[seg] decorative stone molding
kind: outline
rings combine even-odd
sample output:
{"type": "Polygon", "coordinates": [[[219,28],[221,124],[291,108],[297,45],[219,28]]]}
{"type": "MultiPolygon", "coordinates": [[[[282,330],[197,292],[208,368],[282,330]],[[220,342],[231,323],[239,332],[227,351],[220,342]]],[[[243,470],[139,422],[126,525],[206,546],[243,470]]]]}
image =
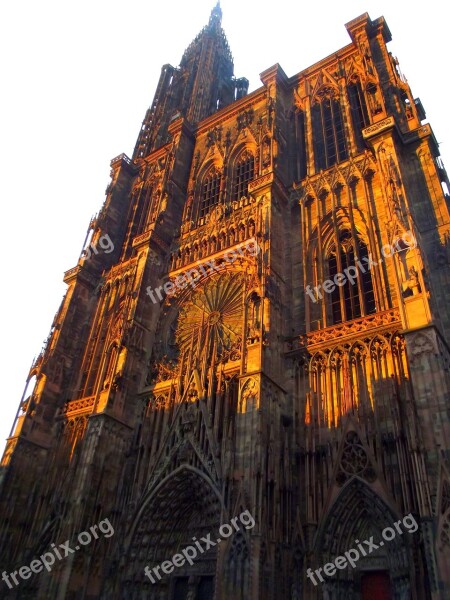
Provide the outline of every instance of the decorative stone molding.
{"type": "Polygon", "coordinates": [[[382,132],[392,128],[395,126],[395,122],[394,117],[390,116],[375,124],[362,130],[363,138],[367,139],[371,137],[375,134],[378,134],[382,132]]]}
{"type": "Polygon", "coordinates": [[[291,341],[289,350],[291,351],[304,348],[313,349],[323,344],[327,344],[331,341],[347,341],[358,337],[363,333],[370,331],[371,336],[386,331],[393,331],[401,329],[401,319],[398,309],[393,309],[386,311],[377,313],[346,322],[342,324],[326,328],[306,334],[291,341]]]}

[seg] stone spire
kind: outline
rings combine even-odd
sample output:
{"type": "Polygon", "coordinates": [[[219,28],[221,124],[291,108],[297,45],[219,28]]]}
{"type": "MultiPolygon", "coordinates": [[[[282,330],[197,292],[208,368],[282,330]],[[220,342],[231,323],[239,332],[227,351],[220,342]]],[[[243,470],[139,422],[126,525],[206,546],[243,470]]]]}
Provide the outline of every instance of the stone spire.
{"type": "Polygon", "coordinates": [[[213,9],[212,9],[209,21],[209,26],[210,28],[218,25],[219,26],[221,25],[222,15],[222,11],[220,6],[220,2],[219,0],[213,9]]]}
{"type": "Polygon", "coordinates": [[[234,77],[233,58],[224,32],[221,25],[222,13],[219,1],[212,10],[208,22],[185,50],[178,68],[164,64],[153,103],[147,112],[135,149],[134,158],[145,156],[151,151],[168,142],[168,127],[174,116],[179,115],[185,118],[190,124],[195,124],[245,94],[240,91],[244,81],[245,92],[248,87],[248,81],[244,79],[236,81],[234,77]]]}

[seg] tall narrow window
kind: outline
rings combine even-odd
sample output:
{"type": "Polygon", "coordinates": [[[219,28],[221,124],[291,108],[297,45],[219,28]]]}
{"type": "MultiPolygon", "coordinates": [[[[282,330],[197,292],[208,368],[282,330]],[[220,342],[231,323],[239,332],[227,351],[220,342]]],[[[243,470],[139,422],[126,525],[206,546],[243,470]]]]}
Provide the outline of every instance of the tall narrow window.
{"type": "MultiPolygon", "coordinates": [[[[369,270],[365,268],[365,272],[361,274],[361,280],[363,293],[364,299],[363,297],[366,314],[370,314],[375,312],[376,308],[375,297],[372,282],[372,278],[369,270]]],[[[360,259],[363,265],[370,262],[363,259],[368,258],[368,251],[367,247],[363,242],[359,241],[359,249],[360,259]]]]}
{"type": "MultiPolygon", "coordinates": [[[[332,320],[334,324],[340,323],[342,321],[341,308],[341,304],[339,287],[336,285],[331,293],[331,306],[332,320]]],[[[337,261],[336,250],[330,252],[328,259],[329,277],[332,281],[339,271],[337,261]]]]}
{"type": "Polygon", "coordinates": [[[213,170],[206,176],[202,184],[201,199],[199,215],[200,218],[205,216],[219,201],[221,178],[220,172],[213,170]]]}
{"type": "Polygon", "coordinates": [[[249,182],[254,178],[254,156],[247,152],[246,151],[240,158],[235,167],[232,199],[236,200],[248,195],[248,188],[249,182]]]}
{"type": "Polygon", "coordinates": [[[314,150],[315,158],[315,166],[317,171],[328,168],[340,161],[345,160],[348,156],[347,146],[341,108],[338,99],[327,96],[313,106],[311,111],[312,117],[314,150]]]}
{"type": "MultiPolygon", "coordinates": [[[[344,294],[345,314],[346,320],[349,320],[357,318],[361,316],[361,304],[359,294],[358,281],[353,280],[353,281],[348,280],[343,287],[344,294]]],[[[341,252],[342,270],[344,271],[349,267],[355,265],[356,259],[353,245],[350,239],[346,239],[341,246],[341,252]]]]}
{"type": "Polygon", "coordinates": [[[354,249],[357,247],[359,258],[363,266],[368,266],[364,258],[368,257],[367,247],[360,239],[354,240],[349,231],[343,231],[340,236],[338,247],[333,245],[328,252],[328,273],[331,280],[339,273],[343,274],[339,279],[341,285],[336,285],[330,295],[330,313],[333,324],[337,324],[347,320],[351,320],[375,312],[376,308],[371,275],[369,269],[364,269],[365,272],[357,266],[357,277],[351,281],[345,274],[345,269],[356,266],[358,257],[354,249]]]}
{"type": "Polygon", "coordinates": [[[364,139],[362,134],[362,130],[369,125],[369,119],[364,94],[359,82],[356,82],[349,85],[347,89],[348,93],[349,102],[351,110],[351,116],[355,139],[358,150],[362,150],[364,147],[364,139]]]}
{"type": "Polygon", "coordinates": [[[144,231],[145,225],[148,218],[148,211],[149,207],[152,197],[152,187],[145,187],[142,191],[140,200],[134,217],[134,221],[136,225],[136,235],[138,235],[144,231]]]}
{"type": "Polygon", "coordinates": [[[296,115],[296,127],[297,149],[297,172],[299,180],[305,178],[307,174],[307,162],[306,143],[305,120],[305,116],[303,111],[299,111],[296,115]]]}

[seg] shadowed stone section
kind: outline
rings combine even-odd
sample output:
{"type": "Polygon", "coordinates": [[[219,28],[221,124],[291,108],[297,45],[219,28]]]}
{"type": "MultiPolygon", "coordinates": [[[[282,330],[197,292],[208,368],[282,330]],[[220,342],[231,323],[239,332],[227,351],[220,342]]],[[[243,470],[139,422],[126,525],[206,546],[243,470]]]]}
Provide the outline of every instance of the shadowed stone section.
{"type": "Polygon", "coordinates": [[[77,264],[64,274],[67,290],[44,347],[30,369],[0,470],[0,572],[12,573],[57,545],[108,517],[115,535],[98,540],[10,590],[2,580],[2,598],[89,600],[300,600],[370,598],[375,589],[383,599],[445,600],[450,584],[450,450],[449,446],[450,218],[442,184],[449,184],[430,124],[421,124],[425,114],[387,48],[391,34],[383,17],[372,21],[367,12],[346,24],[351,43],[289,78],[277,63],[260,74],[262,86],[247,96],[248,80],[234,78],[232,59],[221,24],[221,6],[215,6],[208,22],[185,52],[177,69],[165,64],[153,102],[144,119],[132,159],[123,154],[111,160],[111,180],[102,209],[89,224],[84,250],[77,264]],[[307,574],[408,516],[418,522],[417,532],[404,532],[345,570],[339,569],[315,586],[307,574]],[[189,563],[154,574],[154,584],[143,569],[157,567],[210,534],[217,541],[219,528],[246,511],[253,515],[255,526],[238,530],[189,563]]]}

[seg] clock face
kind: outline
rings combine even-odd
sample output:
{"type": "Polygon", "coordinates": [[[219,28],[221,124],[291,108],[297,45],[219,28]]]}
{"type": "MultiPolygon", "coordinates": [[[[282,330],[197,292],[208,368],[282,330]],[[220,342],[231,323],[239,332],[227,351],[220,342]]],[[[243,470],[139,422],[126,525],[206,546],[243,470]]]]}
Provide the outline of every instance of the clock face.
{"type": "Polygon", "coordinates": [[[225,276],[209,281],[201,288],[194,292],[190,298],[180,311],[176,336],[177,342],[181,351],[188,350],[192,345],[196,348],[210,352],[215,348],[216,355],[220,356],[234,345],[242,334],[243,296],[243,277],[239,274],[231,276],[225,276]]]}

